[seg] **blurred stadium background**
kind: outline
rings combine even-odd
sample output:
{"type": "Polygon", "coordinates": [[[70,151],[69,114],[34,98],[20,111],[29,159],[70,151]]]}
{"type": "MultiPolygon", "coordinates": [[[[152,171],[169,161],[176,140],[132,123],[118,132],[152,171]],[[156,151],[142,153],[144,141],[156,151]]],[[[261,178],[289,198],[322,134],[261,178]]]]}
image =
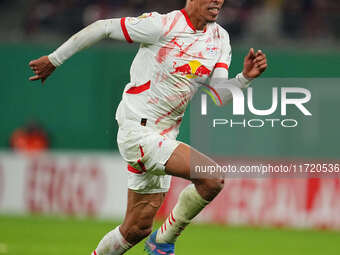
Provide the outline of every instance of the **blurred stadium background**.
{"type": "MultiPolygon", "coordinates": [[[[138,16],[144,12],[153,11],[163,13],[184,7],[184,0],[160,1],[148,0],[0,0],[0,68],[1,72],[0,97],[0,254],[19,255],[62,254],[66,255],[89,254],[103,235],[119,223],[124,214],[126,202],[126,167],[119,156],[116,142],[117,124],[114,119],[114,114],[125,85],[129,79],[129,67],[139,45],[127,45],[123,42],[105,41],[75,56],[57,70],[44,86],[27,81],[31,73],[28,67],[28,61],[49,53],[74,33],[97,19],[127,16],[138,16]]],[[[262,254],[331,255],[340,254],[340,179],[234,179],[228,181],[219,199],[210,205],[197,219],[197,223],[187,229],[179,241],[176,254],[233,254],[237,255],[262,254]]],[[[219,21],[229,32],[233,49],[232,77],[241,70],[244,56],[250,47],[265,50],[271,66],[265,74],[266,78],[338,78],[340,74],[340,1],[330,0],[226,0],[219,21]]],[[[338,117],[338,100],[339,88],[334,88],[332,100],[326,92],[321,101],[327,103],[334,121],[327,126],[320,124],[317,133],[299,141],[300,135],[289,133],[278,139],[277,155],[283,158],[300,156],[290,153],[297,143],[316,147],[303,157],[315,159],[325,158],[338,159],[339,154],[337,130],[340,124],[338,117]]],[[[159,211],[159,218],[164,217],[173,205],[177,195],[187,182],[175,179],[165,205],[159,211]]],[[[190,119],[184,119],[179,139],[190,144],[190,119]]],[[[273,147],[260,146],[256,149],[264,155],[272,155],[273,147]]],[[[249,137],[241,135],[237,137],[237,144],[249,144],[249,137]]],[[[251,144],[264,144],[263,137],[252,137],[251,144]]],[[[127,254],[142,254],[142,244],[133,249],[127,254]]],[[[315,116],[320,123],[327,123],[327,116],[315,116]]],[[[242,148],[237,148],[238,156],[242,156],[242,148]]]]}

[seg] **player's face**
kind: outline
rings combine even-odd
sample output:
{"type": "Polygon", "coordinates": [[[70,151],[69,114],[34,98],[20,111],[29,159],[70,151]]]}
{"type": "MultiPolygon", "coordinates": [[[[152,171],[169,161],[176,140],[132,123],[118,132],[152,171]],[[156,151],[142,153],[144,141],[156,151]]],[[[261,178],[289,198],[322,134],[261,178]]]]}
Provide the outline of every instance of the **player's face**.
{"type": "Polygon", "coordinates": [[[197,8],[197,10],[202,18],[205,19],[206,22],[215,22],[217,19],[220,11],[224,2],[224,0],[196,0],[197,8]]]}

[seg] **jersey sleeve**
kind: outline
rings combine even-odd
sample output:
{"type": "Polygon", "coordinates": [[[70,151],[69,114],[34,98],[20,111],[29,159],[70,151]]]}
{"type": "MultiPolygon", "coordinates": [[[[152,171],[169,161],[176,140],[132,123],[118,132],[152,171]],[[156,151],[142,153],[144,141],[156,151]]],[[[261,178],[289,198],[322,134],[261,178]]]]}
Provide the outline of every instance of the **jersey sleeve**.
{"type": "Polygon", "coordinates": [[[218,99],[218,105],[222,106],[227,104],[231,102],[233,98],[232,97],[231,89],[234,87],[242,88],[241,89],[249,87],[251,81],[245,78],[242,72],[238,74],[235,78],[229,79],[229,69],[231,62],[232,54],[229,37],[228,33],[222,28],[222,33],[221,39],[223,40],[221,45],[222,45],[221,53],[220,57],[215,65],[215,67],[210,81],[210,85],[218,99]]]}
{"type": "Polygon", "coordinates": [[[125,40],[131,43],[133,42],[146,43],[152,44],[158,41],[161,35],[161,15],[157,13],[147,13],[135,18],[130,17],[109,19],[103,20],[99,20],[91,24],[74,35],[56,50],[48,56],[49,59],[54,66],[59,66],[65,62],[69,58],[76,53],[92,45],[105,38],[108,38],[120,40],[125,40]]]}
{"type": "Polygon", "coordinates": [[[124,17],[120,19],[121,30],[127,42],[132,43],[134,42],[141,43],[153,44],[159,40],[162,34],[162,28],[161,15],[155,11],[151,13],[145,13],[138,17],[124,17]]]}
{"type": "Polygon", "coordinates": [[[228,79],[229,75],[229,69],[231,62],[232,57],[232,53],[230,43],[229,34],[223,29],[221,29],[221,39],[222,41],[221,46],[222,44],[221,50],[220,57],[215,65],[213,74],[212,78],[214,79],[219,78],[223,78],[228,79]]]}

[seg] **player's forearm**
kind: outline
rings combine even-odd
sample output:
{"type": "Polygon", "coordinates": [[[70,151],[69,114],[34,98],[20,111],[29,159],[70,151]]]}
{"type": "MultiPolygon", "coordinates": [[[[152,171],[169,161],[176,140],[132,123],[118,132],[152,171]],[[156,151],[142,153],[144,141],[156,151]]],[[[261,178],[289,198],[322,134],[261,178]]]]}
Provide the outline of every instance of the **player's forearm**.
{"type": "Polygon", "coordinates": [[[93,23],[85,28],[74,35],[56,50],[51,54],[48,57],[51,62],[54,66],[59,66],[65,62],[69,58],[76,53],[86,48],[87,48],[101,40],[108,37],[113,38],[121,38],[120,19],[109,19],[107,20],[100,20],[93,23]]]}
{"type": "MultiPolygon", "coordinates": [[[[239,88],[244,89],[248,87],[250,85],[251,81],[244,76],[242,72],[238,74],[237,73],[236,77],[229,80],[228,79],[228,83],[239,88]]],[[[233,96],[229,89],[221,89],[220,92],[222,99],[222,105],[225,105],[229,103],[233,100],[233,96]]]]}
{"type": "Polygon", "coordinates": [[[243,72],[240,72],[242,73],[237,74],[235,78],[233,78],[237,80],[238,87],[243,89],[249,87],[250,84],[253,79],[249,79],[244,76],[243,72]]]}
{"type": "Polygon", "coordinates": [[[216,92],[217,94],[216,96],[220,98],[223,106],[231,102],[233,98],[233,93],[232,95],[231,89],[235,87],[243,89],[247,88],[250,84],[251,82],[252,81],[244,77],[243,73],[239,73],[235,78],[229,79],[228,78],[228,73],[221,70],[220,72],[216,72],[211,80],[210,85],[216,92]]]}

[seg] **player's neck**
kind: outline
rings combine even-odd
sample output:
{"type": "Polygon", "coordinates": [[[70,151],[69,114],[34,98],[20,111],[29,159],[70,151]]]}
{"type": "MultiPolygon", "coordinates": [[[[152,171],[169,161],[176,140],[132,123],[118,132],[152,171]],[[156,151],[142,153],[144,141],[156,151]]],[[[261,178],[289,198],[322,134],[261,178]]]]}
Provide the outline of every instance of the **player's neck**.
{"type": "Polygon", "coordinates": [[[199,15],[193,8],[186,7],[184,8],[187,13],[190,20],[192,24],[195,28],[197,30],[204,30],[205,26],[207,25],[207,21],[202,19],[199,15]]]}

